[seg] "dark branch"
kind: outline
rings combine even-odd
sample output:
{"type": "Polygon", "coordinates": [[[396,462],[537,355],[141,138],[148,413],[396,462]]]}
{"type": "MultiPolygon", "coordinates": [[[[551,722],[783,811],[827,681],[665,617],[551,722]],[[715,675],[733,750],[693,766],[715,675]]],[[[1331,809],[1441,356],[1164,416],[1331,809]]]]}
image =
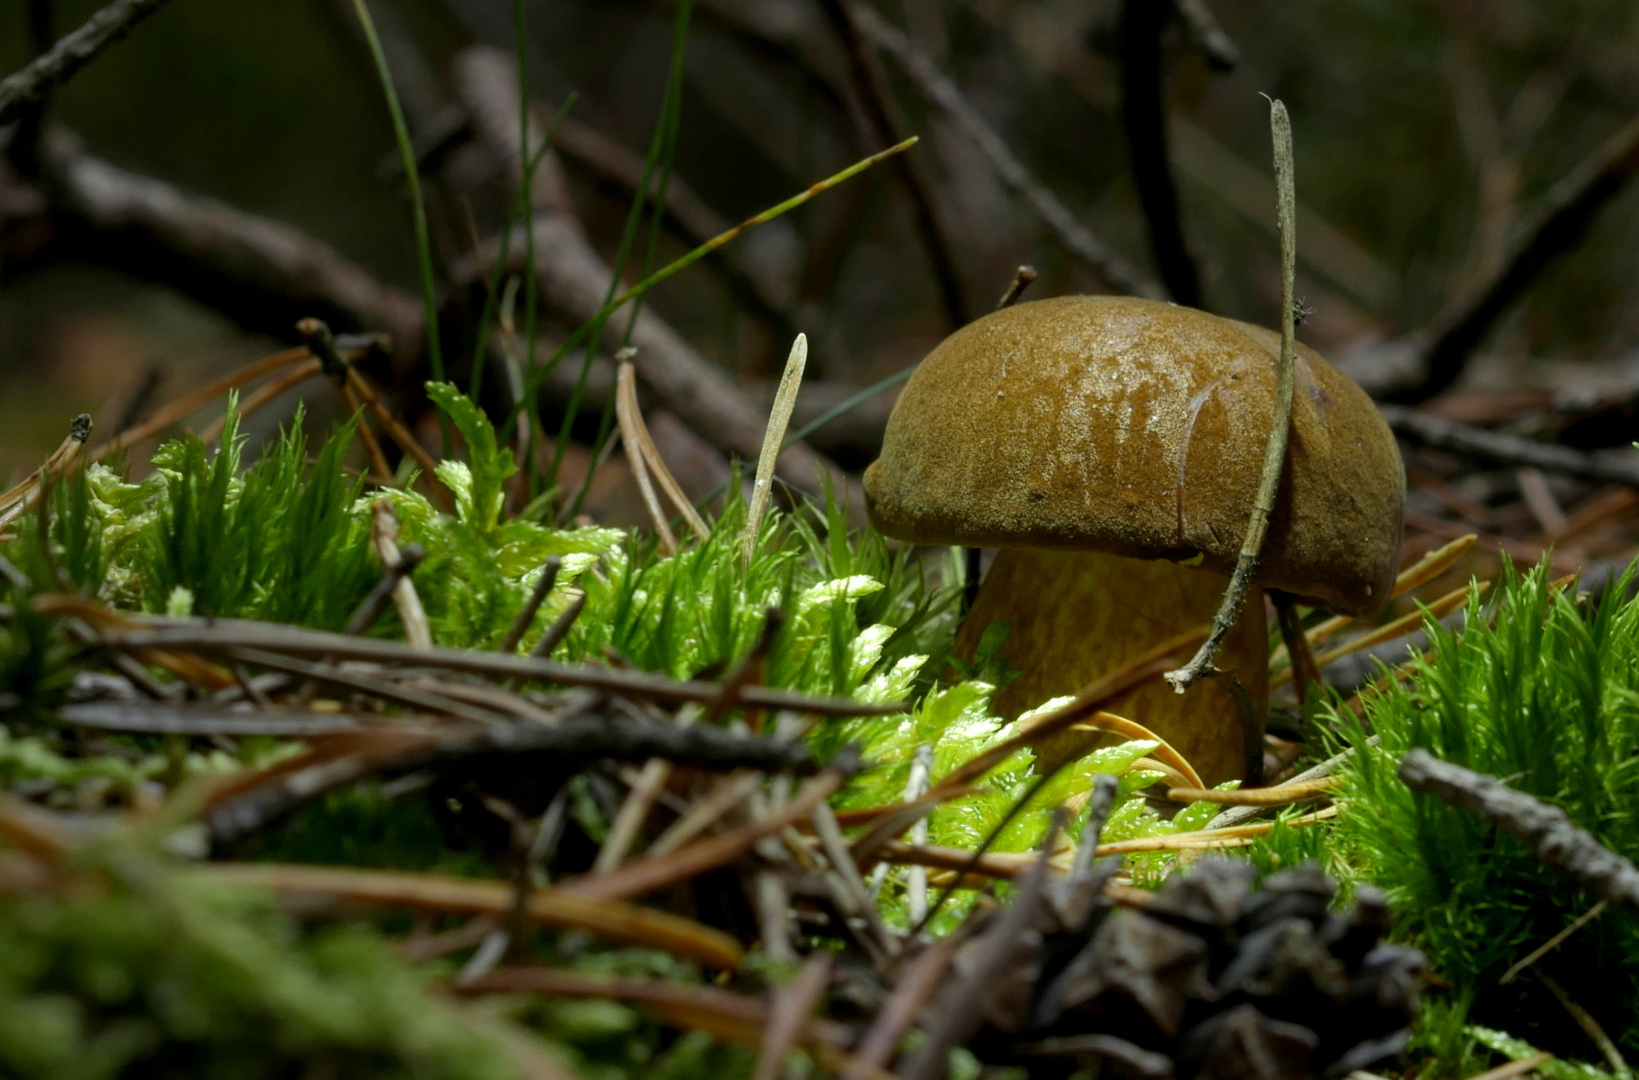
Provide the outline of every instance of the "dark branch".
{"type": "Polygon", "coordinates": [[[987,159],[1000,180],[1031,207],[1071,253],[1084,262],[1115,288],[1135,295],[1162,298],[1162,287],[1092,233],[1048,188],[1035,179],[949,78],[899,30],[891,26],[873,10],[861,6],[854,9],[856,27],[876,47],[893,55],[929,100],[944,110],[987,159]]]}
{"type": "MultiPolygon", "coordinates": [[[[935,206],[929,182],[913,156],[901,153],[892,159],[892,164],[910,197],[919,233],[928,255],[948,321],[953,328],[966,324],[966,306],[951,244],[935,206]]],[[[882,145],[896,145],[906,137],[891,108],[889,95],[872,63],[872,57],[862,36],[849,0],[821,0],[821,6],[843,45],[848,58],[850,77],[869,119],[876,141],[882,145]]]]}
{"type": "Polygon", "coordinates": [[[1172,12],[1171,0],[1124,0],[1119,28],[1121,56],[1121,117],[1129,147],[1134,180],[1146,219],[1156,266],[1173,300],[1197,308],[1203,303],[1199,276],[1183,234],[1177,189],[1168,160],[1161,41],[1161,34],[1172,12]]]}
{"type": "Polygon", "coordinates": [[[1398,436],[1414,445],[1447,452],[1500,465],[1533,467],[1600,483],[1610,483],[1639,488],[1639,463],[1626,451],[1590,453],[1469,426],[1397,405],[1383,405],[1381,409],[1390,426],[1398,436]]]}
{"type": "Polygon", "coordinates": [[[1586,890],[1615,905],[1639,912],[1639,867],[1602,845],[1593,835],[1575,825],[1564,811],[1524,793],[1509,788],[1496,779],[1441,760],[1423,750],[1415,749],[1406,754],[1399,768],[1399,777],[1411,788],[1431,793],[1455,807],[1484,818],[1499,829],[1520,839],[1539,860],[1586,890]]]}
{"type": "Polygon", "coordinates": [[[1511,258],[1463,304],[1436,322],[1432,342],[1423,353],[1421,371],[1415,382],[1380,395],[1383,399],[1405,404],[1419,404],[1449,389],[1460,378],[1469,359],[1504,314],[1555,259],[1580,244],[1597,212],[1613,199],[1639,171],[1639,119],[1626,126],[1554,188],[1544,199],[1544,206],[1511,258]]]}
{"type": "Polygon", "coordinates": [[[110,45],[119,40],[139,22],[156,11],[167,0],[116,0],[95,14],[80,27],[60,40],[49,50],[19,71],[0,82],[0,126],[19,118],[28,106],[42,100],[49,92],[67,81],[110,45]]]}
{"type": "MultiPolygon", "coordinates": [[[[295,321],[314,314],[341,328],[387,331],[399,356],[412,356],[420,349],[421,315],[415,299],[378,281],[325,244],[280,221],[258,216],[75,151],[73,137],[54,131],[47,147],[55,201],[49,208],[42,197],[37,222],[47,238],[35,256],[74,259],[125,271],[145,280],[165,283],[230,317],[249,330],[289,340],[295,321]]],[[[35,189],[19,186],[5,192],[7,198],[35,193],[35,189]]]]}
{"type": "MultiPolygon", "coordinates": [[[[175,620],[155,617],[143,620],[142,629],[104,633],[105,642],[120,649],[160,648],[213,653],[260,650],[289,657],[329,658],[447,669],[501,677],[517,676],[570,686],[583,686],[671,703],[716,701],[721,688],[711,683],[674,680],[664,676],[586,664],[569,664],[518,656],[440,647],[413,649],[401,642],[355,637],[245,620],[175,620]]],[[[903,711],[904,706],[867,704],[764,687],[745,687],[741,694],[743,704],[768,709],[785,709],[800,713],[843,716],[884,715],[903,711]]]]}
{"type": "Polygon", "coordinates": [[[546,767],[604,758],[638,762],[658,758],[695,767],[723,771],[742,769],[809,775],[820,768],[801,741],[780,741],[736,735],[708,726],[682,727],[619,716],[588,713],[563,720],[550,728],[536,724],[494,724],[476,734],[410,742],[395,753],[362,754],[322,761],[308,768],[295,770],[217,806],[206,818],[213,848],[229,845],[333,791],[380,772],[403,772],[494,758],[516,767],[523,755],[534,755],[546,767]]]}

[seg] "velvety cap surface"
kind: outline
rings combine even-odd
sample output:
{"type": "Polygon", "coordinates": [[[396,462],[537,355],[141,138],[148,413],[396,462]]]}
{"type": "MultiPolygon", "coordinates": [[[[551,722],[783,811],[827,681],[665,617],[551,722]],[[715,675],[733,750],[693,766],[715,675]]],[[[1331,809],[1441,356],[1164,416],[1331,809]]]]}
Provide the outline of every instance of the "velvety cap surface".
{"type": "MultiPolygon", "coordinates": [[[[874,524],[887,535],[924,544],[1102,550],[1143,558],[1192,559],[1226,574],[1232,569],[1249,518],[1273,414],[1279,352],[1278,333],[1163,302],[1126,297],[1064,297],[1022,304],[985,316],[950,336],[923,361],[898,400],[885,434],[882,455],[865,473],[867,505],[874,524]]],[[[1367,394],[1312,350],[1299,344],[1288,460],[1257,580],[1351,615],[1371,612],[1386,602],[1397,567],[1405,484],[1401,460],[1391,432],[1367,394]]]]}

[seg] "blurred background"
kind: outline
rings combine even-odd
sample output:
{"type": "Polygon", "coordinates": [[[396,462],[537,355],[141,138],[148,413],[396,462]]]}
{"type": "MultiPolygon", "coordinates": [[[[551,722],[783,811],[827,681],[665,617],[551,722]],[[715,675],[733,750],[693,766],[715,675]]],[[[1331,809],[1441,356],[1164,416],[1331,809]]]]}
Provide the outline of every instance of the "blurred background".
{"type": "MultiPolygon", "coordinates": [[[[1626,182],[1639,164],[1639,6],[1628,0],[1338,0],[1276,4],[1249,0],[695,0],[688,15],[680,110],[660,262],[909,133],[920,145],[747,235],[653,292],[648,309],[674,334],[653,364],[704,361],[743,402],[764,410],[794,330],[807,331],[813,348],[799,421],[916,361],[955,326],[992,308],[1021,263],[1041,273],[1028,295],[1143,290],[1265,325],[1276,324],[1279,290],[1266,94],[1284,99],[1294,119],[1300,208],[1298,293],[1311,311],[1299,333],[1380,395],[1459,420],[1595,449],[1627,447],[1639,428],[1639,194],[1626,182]]],[[[232,4],[174,0],[50,99],[37,146],[11,139],[0,181],[0,479],[34,469],[81,410],[108,436],[186,389],[293,343],[295,318],[318,313],[338,329],[391,332],[392,354],[373,369],[413,420],[427,369],[409,202],[379,84],[349,0],[232,4]]],[[[601,294],[663,105],[679,14],[674,0],[532,0],[524,5],[529,98],[540,129],[576,94],[534,188],[535,208],[571,233],[542,295],[540,357],[586,318],[576,290],[601,294]]],[[[376,0],[371,3],[422,161],[450,374],[467,385],[485,278],[516,181],[515,10],[506,0],[376,0]]],[[[647,380],[644,405],[663,453],[695,493],[721,482],[733,441],[647,380]]],[[[1481,478],[1436,455],[1413,463],[1414,509],[1453,520],[1532,502],[1514,469],[1481,478]]],[[[0,8],[0,70],[11,71],[97,9],[91,0],[23,0],[0,8]]],[[[849,471],[869,462],[891,392],[814,434],[811,446],[849,471]]],[[[614,457],[590,505],[612,520],[638,517],[614,457]]],[[[319,423],[337,411],[322,381],[268,406],[251,430],[271,431],[304,392],[319,423]]],[[[570,429],[582,443],[594,439],[611,380],[600,366],[570,429]]],[[[487,406],[504,413],[516,371],[499,354],[480,381],[487,406]]],[[[1545,488],[1562,517],[1601,489],[1557,476],[1545,488]]],[[[556,432],[574,379],[543,386],[544,430],[556,432]]]]}

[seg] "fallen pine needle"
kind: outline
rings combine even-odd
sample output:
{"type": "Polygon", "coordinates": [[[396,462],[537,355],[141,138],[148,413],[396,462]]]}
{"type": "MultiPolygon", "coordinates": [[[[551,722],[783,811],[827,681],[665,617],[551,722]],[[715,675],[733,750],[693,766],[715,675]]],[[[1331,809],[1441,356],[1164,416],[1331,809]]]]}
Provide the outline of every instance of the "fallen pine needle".
{"type": "Polygon", "coordinates": [[[1286,784],[1273,787],[1245,789],[1230,791],[1177,787],[1169,789],[1168,799],[1179,802],[1206,802],[1230,806],[1277,806],[1325,794],[1335,789],[1340,782],[1338,778],[1329,776],[1310,781],[1286,784]]]}
{"type": "MultiPolygon", "coordinates": [[[[201,871],[236,884],[267,889],[284,895],[322,895],[360,903],[434,912],[462,912],[506,917],[513,911],[518,889],[510,882],[466,880],[437,875],[271,863],[223,863],[201,871]]],[[[658,949],[723,969],[738,968],[744,949],[729,935],[682,916],[604,899],[589,899],[557,889],[533,889],[524,907],[526,917],[544,925],[583,931],[610,940],[658,949]]]]}

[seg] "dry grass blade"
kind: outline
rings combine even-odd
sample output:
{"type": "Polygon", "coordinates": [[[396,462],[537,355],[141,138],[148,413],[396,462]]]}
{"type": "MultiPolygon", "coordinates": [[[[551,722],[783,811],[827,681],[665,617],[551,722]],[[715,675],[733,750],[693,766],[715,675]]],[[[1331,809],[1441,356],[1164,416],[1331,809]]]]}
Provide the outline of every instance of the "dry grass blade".
{"type": "Polygon", "coordinates": [[[7,793],[0,793],[0,840],[28,854],[53,861],[73,847],[71,836],[46,812],[7,793]]]}
{"type": "MultiPolygon", "coordinates": [[[[234,413],[240,421],[254,414],[279,397],[292,390],[321,372],[322,366],[318,360],[310,360],[299,364],[296,368],[265,385],[238,403],[234,413]]],[[[215,444],[224,431],[229,414],[225,414],[211,423],[199,436],[200,441],[207,447],[215,444]]]]}
{"type": "MultiPolygon", "coordinates": [[[[761,1001],[719,989],[632,979],[603,979],[563,970],[540,967],[504,967],[455,990],[464,995],[537,993],[553,997],[625,1001],[649,1007],[667,1025],[706,1032],[721,1041],[752,1048],[760,1046],[769,1021],[769,1007],[761,1001]]],[[[826,1071],[841,1073],[847,1069],[852,1060],[845,1050],[851,1035],[843,1026],[820,1019],[809,1019],[799,1044],[814,1054],[826,1071]]],[[[892,1080],[881,1071],[870,1074],[872,1080],[892,1080]]]]}
{"type": "Polygon", "coordinates": [[[758,461],[742,544],[742,554],[748,562],[752,557],[769,500],[774,473],[800,388],[808,353],[807,335],[799,333],[792,345],[770,412],[758,461]]]}
{"type": "Polygon", "coordinates": [[[1187,760],[1163,738],[1143,725],[1115,714],[1104,711],[1100,711],[1070,726],[1069,730],[1108,732],[1129,740],[1155,741],[1158,745],[1149,753],[1162,763],[1177,771],[1196,788],[1205,788],[1204,783],[1197,772],[1187,760]]]}
{"type": "Polygon", "coordinates": [[[744,772],[724,778],[702,798],[693,803],[685,814],[670,826],[648,849],[649,857],[658,857],[679,848],[701,832],[720,820],[735,806],[744,800],[762,781],[761,775],[754,772],[744,772]]]}
{"type": "Polygon", "coordinates": [[[73,464],[90,433],[92,425],[90,414],[81,413],[71,421],[69,434],[42,466],[0,497],[0,528],[4,528],[28,510],[38,498],[42,485],[50,483],[66,474],[73,464]]]}
{"type": "Polygon", "coordinates": [[[950,985],[942,998],[926,1042],[914,1052],[901,1071],[902,1080],[939,1080],[947,1075],[949,1051],[973,1033],[993,999],[1008,967],[1016,960],[1044,896],[1051,852],[1056,846],[1065,815],[1063,810],[1056,812],[1040,852],[1007,909],[994,922],[976,948],[977,954],[959,982],[950,985]]]}
{"type": "Polygon", "coordinates": [[[808,781],[791,802],[758,820],[726,833],[671,852],[632,863],[606,874],[577,878],[562,885],[562,891],[594,900],[620,900],[635,897],[728,863],[750,851],[759,840],[805,818],[842,784],[841,772],[826,770],[808,781]]]}
{"type": "MultiPolygon", "coordinates": [[[[60,594],[42,594],[33,598],[31,605],[37,613],[80,619],[103,635],[105,642],[110,633],[117,634],[139,629],[141,624],[83,597],[60,594]]],[[[142,662],[166,671],[194,685],[211,690],[221,690],[237,684],[235,677],[223,668],[194,657],[163,649],[134,646],[128,650],[142,662]]]]}
{"type": "MultiPolygon", "coordinates": [[[[1262,822],[1256,824],[1118,841],[1098,845],[1097,854],[1101,856],[1175,850],[1204,849],[1223,847],[1244,846],[1273,830],[1278,822],[1262,822]]],[[[1332,819],[1337,815],[1337,807],[1333,806],[1283,822],[1286,827],[1301,827],[1332,819]]]]}
{"type": "MultiPolygon", "coordinates": [[[[1475,585],[1461,588],[1432,601],[1425,610],[1411,612],[1315,657],[1316,666],[1322,668],[1349,654],[1408,634],[1420,627],[1427,616],[1440,620],[1465,605],[1471,594],[1482,595],[1489,589],[1490,582],[1480,582],[1475,585]]],[[[1270,682],[1271,689],[1280,687],[1291,681],[1293,671],[1289,668],[1272,676],[1270,682]]]]}
{"type": "MultiPolygon", "coordinates": [[[[358,903],[441,913],[460,912],[506,917],[512,911],[517,891],[511,882],[466,880],[436,875],[269,863],[218,864],[200,872],[246,886],[263,888],[287,895],[318,895],[358,903]]],[[[526,917],[542,925],[582,931],[612,941],[658,949],[720,969],[737,969],[744,951],[732,937],[713,928],[676,915],[609,900],[592,900],[556,889],[536,889],[525,904],[526,917]]]]}
{"type": "MultiPolygon", "coordinates": [[[[645,421],[637,399],[635,369],[632,359],[636,354],[636,349],[622,349],[616,356],[620,362],[617,384],[617,415],[621,415],[622,440],[631,454],[634,450],[646,465],[677,513],[701,541],[709,537],[709,529],[677,481],[659,452],[645,421]]],[[[651,510],[657,522],[663,519],[651,510]]]]}
{"type": "MultiPolygon", "coordinates": [[[[1472,549],[1478,540],[1478,534],[1467,533],[1426,554],[1415,563],[1400,571],[1390,598],[1398,598],[1444,574],[1472,549]]],[[[1352,616],[1335,616],[1318,624],[1306,632],[1309,643],[1314,646],[1355,622],[1352,616]]],[[[1277,649],[1270,659],[1272,664],[1282,661],[1286,655],[1284,649],[1277,649]]]]}
{"type": "Polygon", "coordinates": [[[1174,661],[1173,654],[1191,647],[1206,638],[1209,628],[1197,628],[1162,643],[1119,670],[1103,677],[1081,691],[1072,701],[1057,709],[1032,719],[1030,728],[977,755],[941,779],[931,791],[948,794],[953,789],[970,785],[1013,754],[1069,727],[1099,710],[1102,705],[1135,686],[1164,674],[1174,661]]]}
{"type": "Polygon", "coordinates": [[[631,360],[637,350],[628,347],[617,353],[616,413],[622,442],[628,462],[646,508],[654,524],[663,553],[669,557],[677,552],[677,543],[665,513],[661,507],[650,478],[648,464],[638,432],[641,421],[635,386],[635,368],[631,360]]]}
{"type": "Polygon", "coordinates": [[[778,1080],[785,1066],[788,1055],[796,1046],[828,987],[832,965],[830,955],[822,951],[810,955],[794,981],[776,990],[773,1004],[760,1046],[752,1080],[778,1080]]]}
{"type": "Polygon", "coordinates": [[[1228,806],[1251,806],[1262,807],[1277,806],[1329,794],[1337,788],[1342,781],[1336,777],[1324,777],[1309,781],[1285,784],[1273,787],[1225,791],[1217,791],[1197,787],[1191,788],[1176,787],[1168,790],[1168,799],[1177,802],[1206,802],[1228,806]]]}
{"type": "MultiPolygon", "coordinates": [[[[93,449],[89,455],[89,461],[100,461],[166,429],[204,406],[234,390],[242,388],[293,364],[315,359],[306,347],[285,351],[248,365],[170,402],[147,420],[119,434],[93,449]]],[[[346,350],[352,354],[362,355],[362,350],[346,350]]]]}
{"type": "Polygon", "coordinates": [[[1554,1060],[1554,1055],[1546,1052],[1540,1052],[1506,1063],[1466,1078],[1468,1080],[1512,1080],[1536,1071],[1542,1065],[1554,1060]]]}
{"type": "Polygon", "coordinates": [[[1608,906],[1608,900],[1601,899],[1543,944],[1509,968],[1498,980],[1498,985],[1506,985],[1511,982],[1522,972],[1551,952],[1578,930],[1604,912],[1608,906]]]}
{"type": "Polygon", "coordinates": [[[436,463],[421,444],[382,402],[378,392],[368,378],[353,365],[347,367],[347,386],[363,403],[387,434],[402,451],[413,460],[426,476],[432,476],[436,469],[436,463]]]}

